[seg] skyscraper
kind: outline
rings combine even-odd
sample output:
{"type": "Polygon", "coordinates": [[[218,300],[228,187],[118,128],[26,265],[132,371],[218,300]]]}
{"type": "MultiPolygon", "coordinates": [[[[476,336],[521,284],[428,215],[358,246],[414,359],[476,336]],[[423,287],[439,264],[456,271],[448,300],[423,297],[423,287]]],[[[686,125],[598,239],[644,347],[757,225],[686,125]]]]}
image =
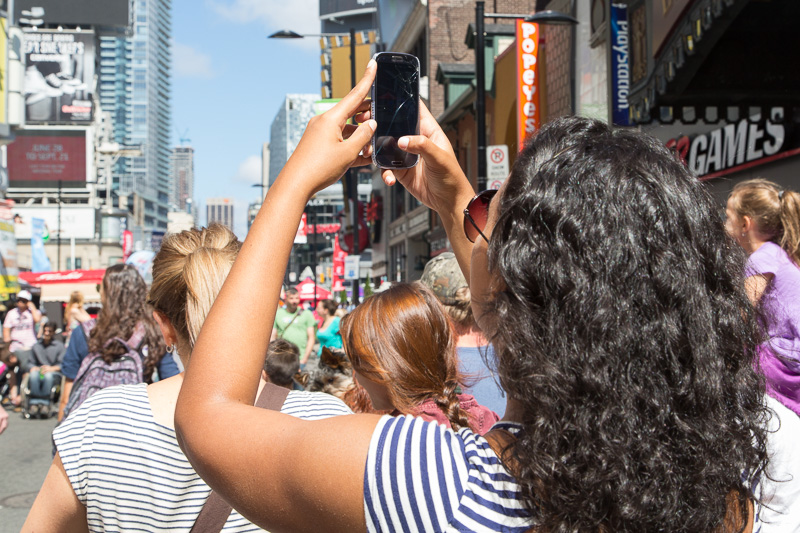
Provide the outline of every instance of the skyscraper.
{"type": "Polygon", "coordinates": [[[269,163],[269,185],[271,186],[295,149],[309,121],[315,114],[314,103],[321,98],[315,94],[287,94],[283,104],[274,119],[271,126],[269,152],[270,156],[269,163]]]}
{"type": "Polygon", "coordinates": [[[114,140],[123,145],[141,147],[141,156],[120,158],[113,171],[113,189],[117,195],[138,196],[140,200],[133,205],[143,206],[143,212],[134,214],[139,224],[134,227],[134,238],[147,248],[154,232],[158,234],[166,230],[171,191],[173,186],[170,170],[170,124],[171,120],[170,87],[171,55],[170,46],[172,0],[133,0],[132,35],[125,37],[100,37],[99,101],[103,110],[112,112],[114,140]]]}
{"type": "Polygon", "coordinates": [[[186,211],[193,203],[194,180],[193,169],[194,171],[193,163],[194,149],[189,146],[180,146],[173,149],[170,160],[171,166],[171,177],[173,184],[173,194],[170,202],[174,205],[181,211],[186,211]]]}
{"type": "Polygon", "coordinates": [[[206,220],[207,224],[211,224],[213,222],[217,222],[226,226],[232,230],[234,226],[234,204],[232,198],[210,198],[206,200],[206,220]]]}

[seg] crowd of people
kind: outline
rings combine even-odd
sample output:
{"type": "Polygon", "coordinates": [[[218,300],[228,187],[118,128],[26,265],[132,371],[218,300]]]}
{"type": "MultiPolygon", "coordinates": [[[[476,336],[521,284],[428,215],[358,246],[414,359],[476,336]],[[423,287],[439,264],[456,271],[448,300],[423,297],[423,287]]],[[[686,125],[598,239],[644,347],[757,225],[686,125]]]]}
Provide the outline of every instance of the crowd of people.
{"type": "MultiPolygon", "coordinates": [[[[739,183],[730,194],[723,225],[719,206],[679,160],[655,139],[585,118],[563,118],[546,125],[525,145],[501,189],[475,195],[436,119],[421,105],[420,135],[400,139],[399,147],[421,157],[414,169],[382,171],[387,186],[402,186],[440,216],[454,252],[430,260],[419,283],[393,283],[346,314],[330,299],[305,310],[295,289],[282,290],[283,273],[306,202],[351,167],[368,164],[374,125],[366,98],[376,71],[372,61],[360,83],[330,111],[312,119],[296,150],[272,186],[244,244],[219,224],[166,236],[156,257],[149,292],[137,272],[124,266],[109,268],[102,284],[103,309],[95,320],[70,310],[71,337],[61,360],[49,327],[32,357],[45,388],[48,372],[61,371],[72,390],[61,391],[66,413],[53,435],[57,454],[22,530],[337,531],[599,531],[686,532],[793,531],[800,528],[800,352],[800,195],[762,179],[739,183]],[[303,371],[324,361],[345,362],[372,405],[356,409],[330,394],[303,390],[303,371]],[[109,381],[102,372],[132,377],[109,381]]],[[[33,309],[23,300],[3,333],[37,320],[33,309]]]]}

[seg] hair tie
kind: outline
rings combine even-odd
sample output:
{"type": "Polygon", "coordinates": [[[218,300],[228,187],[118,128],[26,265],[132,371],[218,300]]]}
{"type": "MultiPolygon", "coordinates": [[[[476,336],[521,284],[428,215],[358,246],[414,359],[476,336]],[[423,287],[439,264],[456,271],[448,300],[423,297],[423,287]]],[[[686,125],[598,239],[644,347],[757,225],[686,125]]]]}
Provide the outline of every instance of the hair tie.
{"type": "Polygon", "coordinates": [[[780,190],[778,194],[779,201],[782,201],[784,194],[785,191],[784,190],[780,190]]]}

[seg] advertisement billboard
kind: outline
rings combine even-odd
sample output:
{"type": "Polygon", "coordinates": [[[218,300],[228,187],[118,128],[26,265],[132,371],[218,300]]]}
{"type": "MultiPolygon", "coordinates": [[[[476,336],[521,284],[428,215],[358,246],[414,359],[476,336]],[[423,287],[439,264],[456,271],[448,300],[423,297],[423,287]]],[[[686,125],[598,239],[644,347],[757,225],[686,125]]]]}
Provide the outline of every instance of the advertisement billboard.
{"type": "Polygon", "coordinates": [[[0,200],[0,301],[4,301],[9,299],[11,295],[16,293],[19,289],[18,280],[17,250],[13,215],[14,203],[8,200],[0,200]]]}
{"type": "Polygon", "coordinates": [[[90,123],[92,119],[93,103],[93,91],[95,68],[94,45],[94,34],[90,32],[49,31],[39,30],[24,33],[25,76],[24,81],[25,119],[27,124],[44,123],[73,124],[90,123]]]}
{"type": "Polygon", "coordinates": [[[525,139],[537,131],[540,125],[539,84],[539,71],[537,62],[539,49],[539,28],[538,24],[516,19],[517,78],[517,144],[519,151],[524,147],[525,139]]]}
{"type": "Polygon", "coordinates": [[[22,16],[22,10],[28,11],[33,7],[43,7],[44,13],[41,17],[45,24],[114,26],[121,27],[129,26],[129,0],[80,0],[79,2],[62,0],[15,0],[14,4],[15,20],[19,20],[22,16]]]}
{"type": "Polygon", "coordinates": [[[611,34],[611,45],[610,49],[611,57],[612,109],[612,120],[614,125],[621,126],[630,126],[628,95],[629,96],[631,83],[630,68],[630,44],[627,4],[612,3],[611,8],[610,26],[611,34]]]}
{"type": "MultiPolygon", "coordinates": [[[[59,211],[57,205],[50,204],[46,206],[39,205],[27,206],[18,203],[13,211],[21,217],[21,221],[16,224],[16,237],[20,239],[30,239],[33,234],[33,219],[43,219],[44,227],[51,240],[57,238],[59,226],[59,211]]],[[[95,236],[95,224],[96,210],[91,207],[83,206],[63,205],[61,211],[60,219],[61,239],[85,239],[92,240],[95,236]]]]}
{"type": "Polygon", "coordinates": [[[7,146],[7,155],[10,186],[24,188],[54,188],[59,186],[59,181],[62,188],[72,188],[85,187],[87,167],[86,140],[86,130],[18,130],[14,141],[7,146]]]}

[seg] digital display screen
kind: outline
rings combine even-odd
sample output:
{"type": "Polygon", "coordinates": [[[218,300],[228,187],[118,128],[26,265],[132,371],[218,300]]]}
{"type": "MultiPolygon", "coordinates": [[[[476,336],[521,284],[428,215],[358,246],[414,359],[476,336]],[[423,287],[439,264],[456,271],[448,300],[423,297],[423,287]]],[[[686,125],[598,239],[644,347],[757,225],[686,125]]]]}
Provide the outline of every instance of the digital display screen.
{"type": "Polygon", "coordinates": [[[419,74],[416,62],[407,60],[401,61],[386,57],[379,62],[376,78],[374,99],[377,127],[375,135],[376,143],[376,159],[382,167],[404,167],[413,166],[417,156],[410,154],[399,149],[396,143],[399,138],[408,135],[416,135],[418,131],[419,105],[419,74]]]}

